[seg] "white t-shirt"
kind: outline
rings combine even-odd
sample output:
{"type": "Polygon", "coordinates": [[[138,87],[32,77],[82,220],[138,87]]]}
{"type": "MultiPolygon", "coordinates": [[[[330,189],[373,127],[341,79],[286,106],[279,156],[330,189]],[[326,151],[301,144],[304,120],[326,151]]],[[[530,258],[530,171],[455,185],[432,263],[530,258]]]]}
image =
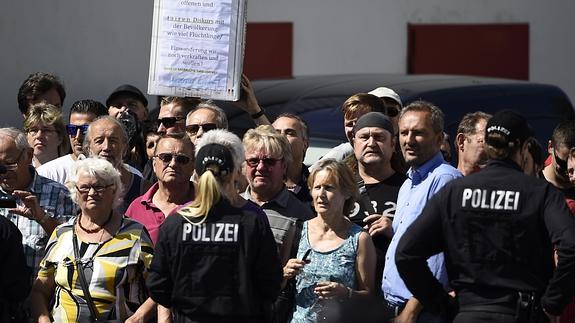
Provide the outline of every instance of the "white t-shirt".
{"type": "Polygon", "coordinates": [[[72,158],[72,153],[55,159],[43,164],[36,169],[39,175],[50,179],[60,183],[65,184],[71,172],[73,163],[76,161],[72,158]]]}
{"type": "MultiPolygon", "coordinates": [[[[65,184],[72,170],[72,167],[75,161],[72,158],[72,153],[53,160],[42,165],[36,169],[39,175],[46,177],[62,184],[65,184]]],[[[141,172],[137,169],[125,163],[123,165],[126,169],[132,173],[142,177],[141,172]]],[[[82,154],[77,159],[81,159],[85,158],[82,154]]]]}

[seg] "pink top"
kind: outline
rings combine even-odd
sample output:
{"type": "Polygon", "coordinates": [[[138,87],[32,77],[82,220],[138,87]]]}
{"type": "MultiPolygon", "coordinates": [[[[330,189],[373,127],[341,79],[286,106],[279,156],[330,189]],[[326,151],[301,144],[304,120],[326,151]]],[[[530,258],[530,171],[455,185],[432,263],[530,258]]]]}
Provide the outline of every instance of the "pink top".
{"type": "MultiPolygon", "coordinates": [[[[149,189],[148,191],[141,196],[137,197],[130,205],[125,213],[126,216],[142,224],[148,231],[152,241],[155,245],[158,238],[159,228],[160,226],[170,214],[174,213],[174,210],[179,208],[179,206],[175,208],[166,215],[157,207],[156,207],[152,201],[153,196],[157,191],[159,187],[159,183],[154,183],[149,189]]],[[[194,199],[194,194],[191,194],[189,201],[194,199]]]]}

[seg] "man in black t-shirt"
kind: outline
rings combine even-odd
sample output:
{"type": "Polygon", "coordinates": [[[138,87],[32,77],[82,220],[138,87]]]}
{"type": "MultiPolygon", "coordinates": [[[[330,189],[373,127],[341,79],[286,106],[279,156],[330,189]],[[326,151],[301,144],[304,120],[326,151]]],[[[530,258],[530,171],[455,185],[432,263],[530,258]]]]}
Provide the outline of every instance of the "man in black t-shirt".
{"type": "Polygon", "coordinates": [[[395,137],[393,133],[393,126],[388,116],[378,112],[370,112],[359,118],[354,128],[353,146],[358,165],[358,172],[361,179],[359,186],[362,195],[360,201],[356,202],[356,206],[349,217],[355,223],[365,228],[372,237],[377,250],[376,286],[380,284],[383,271],[386,251],[392,235],[391,224],[395,211],[398,192],[405,179],[405,175],[397,172],[392,168],[391,161],[395,145],[395,137]]]}

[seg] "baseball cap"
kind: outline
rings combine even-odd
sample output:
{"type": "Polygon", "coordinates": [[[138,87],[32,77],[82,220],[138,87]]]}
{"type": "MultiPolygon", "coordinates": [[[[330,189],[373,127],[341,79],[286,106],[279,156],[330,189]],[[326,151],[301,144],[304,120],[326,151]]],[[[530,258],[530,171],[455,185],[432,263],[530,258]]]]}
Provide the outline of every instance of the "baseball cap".
{"type": "Polygon", "coordinates": [[[222,177],[232,173],[234,166],[232,156],[228,148],[219,144],[207,144],[200,149],[196,155],[195,168],[197,176],[201,176],[206,170],[210,170],[217,177],[222,177]]]}
{"type": "Polygon", "coordinates": [[[397,102],[400,106],[404,106],[403,105],[399,95],[393,90],[389,88],[385,87],[379,87],[369,92],[369,94],[371,94],[380,98],[388,98],[392,99],[397,102]]]}
{"type": "Polygon", "coordinates": [[[367,127],[374,127],[381,128],[386,130],[392,134],[394,134],[394,130],[391,121],[388,116],[380,112],[369,112],[360,117],[357,121],[353,129],[353,134],[357,133],[361,129],[367,127]]]}
{"type": "Polygon", "coordinates": [[[533,132],[525,117],[518,113],[508,109],[507,109],[496,112],[488,121],[486,127],[486,142],[495,147],[500,146],[500,142],[493,142],[488,135],[492,133],[500,133],[505,139],[505,143],[509,146],[518,139],[523,144],[529,137],[533,136],[533,132]]]}
{"type": "Polygon", "coordinates": [[[110,107],[110,102],[114,100],[117,97],[121,95],[130,95],[134,97],[138,100],[141,101],[147,108],[148,102],[146,98],[140,90],[134,86],[128,84],[124,84],[116,88],[109,96],[106,101],[106,107],[110,107]]]}

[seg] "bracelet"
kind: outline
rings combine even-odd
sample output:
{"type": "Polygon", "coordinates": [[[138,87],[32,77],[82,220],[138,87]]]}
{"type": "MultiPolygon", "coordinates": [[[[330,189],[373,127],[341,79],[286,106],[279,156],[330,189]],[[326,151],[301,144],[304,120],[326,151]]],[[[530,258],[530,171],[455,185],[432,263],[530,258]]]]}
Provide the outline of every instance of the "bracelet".
{"type": "Polygon", "coordinates": [[[265,113],[264,109],[260,107],[260,111],[256,113],[250,115],[252,119],[257,119],[264,115],[265,113]]]}
{"type": "Polygon", "coordinates": [[[347,299],[351,299],[353,290],[349,287],[347,287],[348,292],[347,293],[347,299]]]}

